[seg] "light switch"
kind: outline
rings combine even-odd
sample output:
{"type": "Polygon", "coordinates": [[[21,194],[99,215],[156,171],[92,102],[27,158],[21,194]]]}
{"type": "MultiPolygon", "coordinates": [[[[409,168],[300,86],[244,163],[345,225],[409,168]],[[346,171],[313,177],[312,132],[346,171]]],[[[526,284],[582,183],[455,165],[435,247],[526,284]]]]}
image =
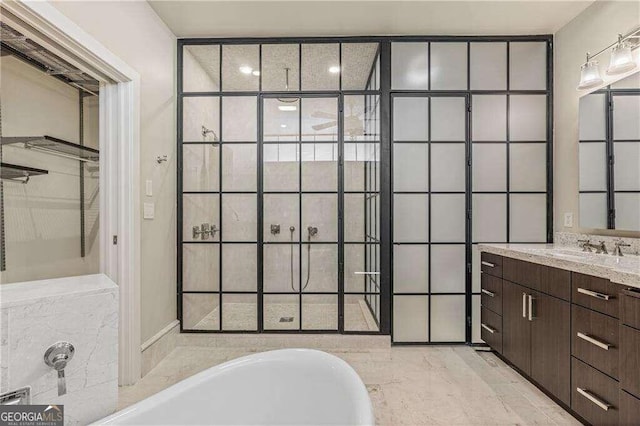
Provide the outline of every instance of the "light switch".
{"type": "Polygon", "coordinates": [[[153,194],[153,181],[151,180],[146,180],[146,192],[145,190],[146,196],[152,196],[153,194]]]}
{"type": "Polygon", "coordinates": [[[155,211],[155,204],[153,203],[144,203],[143,208],[143,218],[146,219],[154,219],[155,211]]]}
{"type": "Polygon", "coordinates": [[[573,213],[570,212],[566,212],[564,216],[564,226],[569,228],[573,227],[573,213]]]}

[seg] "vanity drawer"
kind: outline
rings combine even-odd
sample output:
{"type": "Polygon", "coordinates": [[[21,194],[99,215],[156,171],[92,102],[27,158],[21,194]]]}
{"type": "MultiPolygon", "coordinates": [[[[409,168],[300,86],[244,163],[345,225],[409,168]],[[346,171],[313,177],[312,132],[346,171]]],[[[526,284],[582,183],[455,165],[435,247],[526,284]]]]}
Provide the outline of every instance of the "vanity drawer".
{"type": "Polygon", "coordinates": [[[619,306],[618,293],[624,288],[612,283],[608,280],[601,278],[573,272],[572,275],[572,302],[608,315],[618,318],[619,306]]]}
{"type": "Polygon", "coordinates": [[[640,399],[640,331],[624,325],[620,325],[620,387],[640,399]]]}
{"type": "Polygon", "coordinates": [[[620,390],[620,416],[619,421],[620,425],[626,426],[637,425],[640,423],[640,399],[634,397],[623,390],[620,390]]]}
{"type": "Polygon", "coordinates": [[[619,387],[618,382],[577,359],[572,357],[572,391],[571,408],[579,415],[593,425],[617,425],[619,421],[619,387]]]}
{"type": "Polygon", "coordinates": [[[503,279],[532,289],[539,290],[540,284],[541,272],[544,267],[541,265],[515,259],[505,257],[503,260],[503,279]]]}
{"type": "Polygon", "coordinates": [[[484,274],[488,274],[497,277],[502,277],[503,271],[503,257],[489,253],[483,252],[481,255],[481,270],[484,274]]]}
{"type": "Polygon", "coordinates": [[[564,300],[569,302],[571,299],[571,272],[569,271],[551,267],[543,266],[540,272],[540,282],[539,291],[564,300]]]}
{"type": "Polygon", "coordinates": [[[481,334],[482,340],[498,353],[502,353],[502,317],[494,312],[483,306],[481,308],[481,334]]]}
{"type": "Polygon", "coordinates": [[[481,305],[502,316],[502,279],[483,273],[481,276],[481,305]]]}
{"type": "Polygon", "coordinates": [[[627,325],[640,330],[640,289],[631,290],[629,289],[624,289],[620,294],[620,314],[621,322],[627,325]]]}
{"type": "Polygon", "coordinates": [[[619,321],[611,317],[573,304],[572,309],[572,355],[618,380],[619,374],[619,321]]]}

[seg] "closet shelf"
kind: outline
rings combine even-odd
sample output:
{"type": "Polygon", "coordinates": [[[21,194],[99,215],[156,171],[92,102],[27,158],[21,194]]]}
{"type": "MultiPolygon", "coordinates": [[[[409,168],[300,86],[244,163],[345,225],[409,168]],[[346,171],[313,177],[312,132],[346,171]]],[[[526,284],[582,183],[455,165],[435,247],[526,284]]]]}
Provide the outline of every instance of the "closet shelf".
{"type": "Polygon", "coordinates": [[[23,183],[27,183],[31,176],[35,176],[48,174],[47,170],[40,169],[28,167],[6,163],[2,162],[4,163],[0,163],[0,178],[12,181],[17,181],[23,183]]]}
{"type": "Polygon", "coordinates": [[[2,137],[1,140],[2,145],[6,145],[22,143],[26,149],[33,149],[38,151],[83,161],[99,161],[99,150],[45,135],[46,136],[30,136],[2,137]]]}

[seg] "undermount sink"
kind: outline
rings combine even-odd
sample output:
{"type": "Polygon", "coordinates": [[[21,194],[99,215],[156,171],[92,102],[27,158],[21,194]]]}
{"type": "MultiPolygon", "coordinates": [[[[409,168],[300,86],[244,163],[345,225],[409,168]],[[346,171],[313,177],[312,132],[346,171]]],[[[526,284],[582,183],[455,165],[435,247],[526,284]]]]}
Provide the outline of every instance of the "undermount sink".
{"type": "Polygon", "coordinates": [[[566,249],[553,249],[549,250],[549,254],[560,258],[564,258],[572,260],[584,261],[589,259],[595,253],[584,252],[576,250],[566,249]]]}

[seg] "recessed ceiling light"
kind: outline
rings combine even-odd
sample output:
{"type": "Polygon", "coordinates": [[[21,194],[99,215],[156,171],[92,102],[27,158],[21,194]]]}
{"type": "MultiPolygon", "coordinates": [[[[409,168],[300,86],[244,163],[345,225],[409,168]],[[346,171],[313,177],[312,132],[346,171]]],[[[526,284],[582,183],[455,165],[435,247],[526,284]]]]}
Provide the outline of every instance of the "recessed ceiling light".
{"type": "Polygon", "coordinates": [[[340,67],[336,66],[332,66],[329,68],[329,72],[335,74],[339,73],[340,71],[340,67]]]}
{"type": "Polygon", "coordinates": [[[279,105],[278,108],[281,111],[295,111],[297,110],[297,106],[295,105],[279,105]]]}
{"type": "Polygon", "coordinates": [[[257,76],[261,75],[260,74],[260,71],[256,70],[254,70],[253,72],[252,70],[252,75],[257,76]]]}
{"type": "Polygon", "coordinates": [[[251,74],[253,70],[251,67],[247,66],[241,66],[239,69],[241,73],[246,74],[251,74]]]}
{"type": "Polygon", "coordinates": [[[281,128],[285,128],[288,126],[285,124],[281,124],[280,126],[281,128]]]}

